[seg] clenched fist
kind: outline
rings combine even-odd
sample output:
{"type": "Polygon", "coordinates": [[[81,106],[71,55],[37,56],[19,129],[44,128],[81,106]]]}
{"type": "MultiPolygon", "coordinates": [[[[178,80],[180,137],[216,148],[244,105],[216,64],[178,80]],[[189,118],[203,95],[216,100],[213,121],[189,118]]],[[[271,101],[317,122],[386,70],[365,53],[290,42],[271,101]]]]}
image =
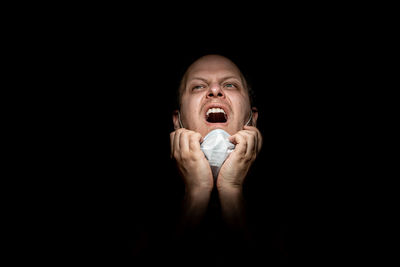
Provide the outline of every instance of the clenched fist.
{"type": "Polygon", "coordinates": [[[179,171],[185,184],[187,193],[204,192],[211,192],[213,185],[213,178],[211,169],[209,163],[200,148],[200,144],[202,140],[202,137],[200,133],[182,128],[180,128],[170,134],[171,148],[171,157],[175,159],[179,171]]]}
{"type": "Polygon", "coordinates": [[[236,146],[234,150],[225,161],[220,170],[217,180],[217,185],[218,191],[241,189],[245,178],[252,164],[256,158],[262,146],[262,136],[260,132],[256,127],[250,126],[244,126],[244,129],[229,137],[229,141],[235,144],[236,146]]]}

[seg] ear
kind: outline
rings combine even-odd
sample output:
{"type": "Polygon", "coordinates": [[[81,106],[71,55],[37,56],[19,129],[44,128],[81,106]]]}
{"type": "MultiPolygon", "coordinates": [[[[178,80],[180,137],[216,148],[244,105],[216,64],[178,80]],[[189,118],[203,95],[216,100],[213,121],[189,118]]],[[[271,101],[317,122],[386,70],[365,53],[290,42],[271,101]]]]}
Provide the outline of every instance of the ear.
{"type": "Polygon", "coordinates": [[[258,109],[255,107],[253,107],[251,108],[252,112],[252,119],[251,124],[252,126],[256,127],[257,123],[258,115],[258,109]]]}
{"type": "Polygon", "coordinates": [[[176,130],[180,128],[182,127],[180,127],[179,118],[179,110],[175,110],[173,113],[172,118],[175,131],[176,130]]]}

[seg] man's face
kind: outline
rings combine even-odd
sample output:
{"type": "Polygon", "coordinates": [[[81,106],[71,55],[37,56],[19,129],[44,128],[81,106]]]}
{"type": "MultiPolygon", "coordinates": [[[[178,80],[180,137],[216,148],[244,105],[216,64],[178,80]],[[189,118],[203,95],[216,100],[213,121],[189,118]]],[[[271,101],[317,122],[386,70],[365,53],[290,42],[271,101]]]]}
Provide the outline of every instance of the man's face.
{"type": "MultiPolygon", "coordinates": [[[[209,132],[217,128],[225,130],[232,135],[241,130],[249,119],[251,110],[250,107],[249,95],[239,70],[236,65],[228,59],[221,56],[214,55],[210,55],[201,58],[192,64],[186,73],[186,78],[183,85],[181,97],[181,107],[180,111],[182,124],[186,128],[198,132],[204,137],[209,132]]],[[[176,126],[176,115],[174,121],[176,126]]]]}

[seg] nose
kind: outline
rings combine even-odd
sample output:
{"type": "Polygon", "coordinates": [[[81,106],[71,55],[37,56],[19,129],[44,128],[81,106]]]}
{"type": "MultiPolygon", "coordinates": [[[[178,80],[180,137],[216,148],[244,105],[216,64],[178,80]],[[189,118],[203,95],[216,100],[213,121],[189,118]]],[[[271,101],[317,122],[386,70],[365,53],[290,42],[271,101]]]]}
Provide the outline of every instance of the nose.
{"type": "Polygon", "coordinates": [[[207,98],[225,98],[225,95],[223,91],[220,86],[216,84],[216,85],[211,85],[207,95],[207,98]]]}

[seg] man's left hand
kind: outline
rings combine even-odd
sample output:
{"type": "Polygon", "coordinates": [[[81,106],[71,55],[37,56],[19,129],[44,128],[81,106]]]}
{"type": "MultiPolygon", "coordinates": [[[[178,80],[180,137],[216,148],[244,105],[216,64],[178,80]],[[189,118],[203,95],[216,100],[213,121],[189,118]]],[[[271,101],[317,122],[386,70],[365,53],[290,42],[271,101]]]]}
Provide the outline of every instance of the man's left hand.
{"type": "Polygon", "coordinates": [[[236,145],[235,149],[228,157],[221,168],[217,180],[217,187],[219,191],[241,190],[245,178],[252,164],[256,158],[262,146],[262,136],[260,132],[256,127],[250,126],[244,126],[244,129],[229,137],[229,141],[236,145]]]}

